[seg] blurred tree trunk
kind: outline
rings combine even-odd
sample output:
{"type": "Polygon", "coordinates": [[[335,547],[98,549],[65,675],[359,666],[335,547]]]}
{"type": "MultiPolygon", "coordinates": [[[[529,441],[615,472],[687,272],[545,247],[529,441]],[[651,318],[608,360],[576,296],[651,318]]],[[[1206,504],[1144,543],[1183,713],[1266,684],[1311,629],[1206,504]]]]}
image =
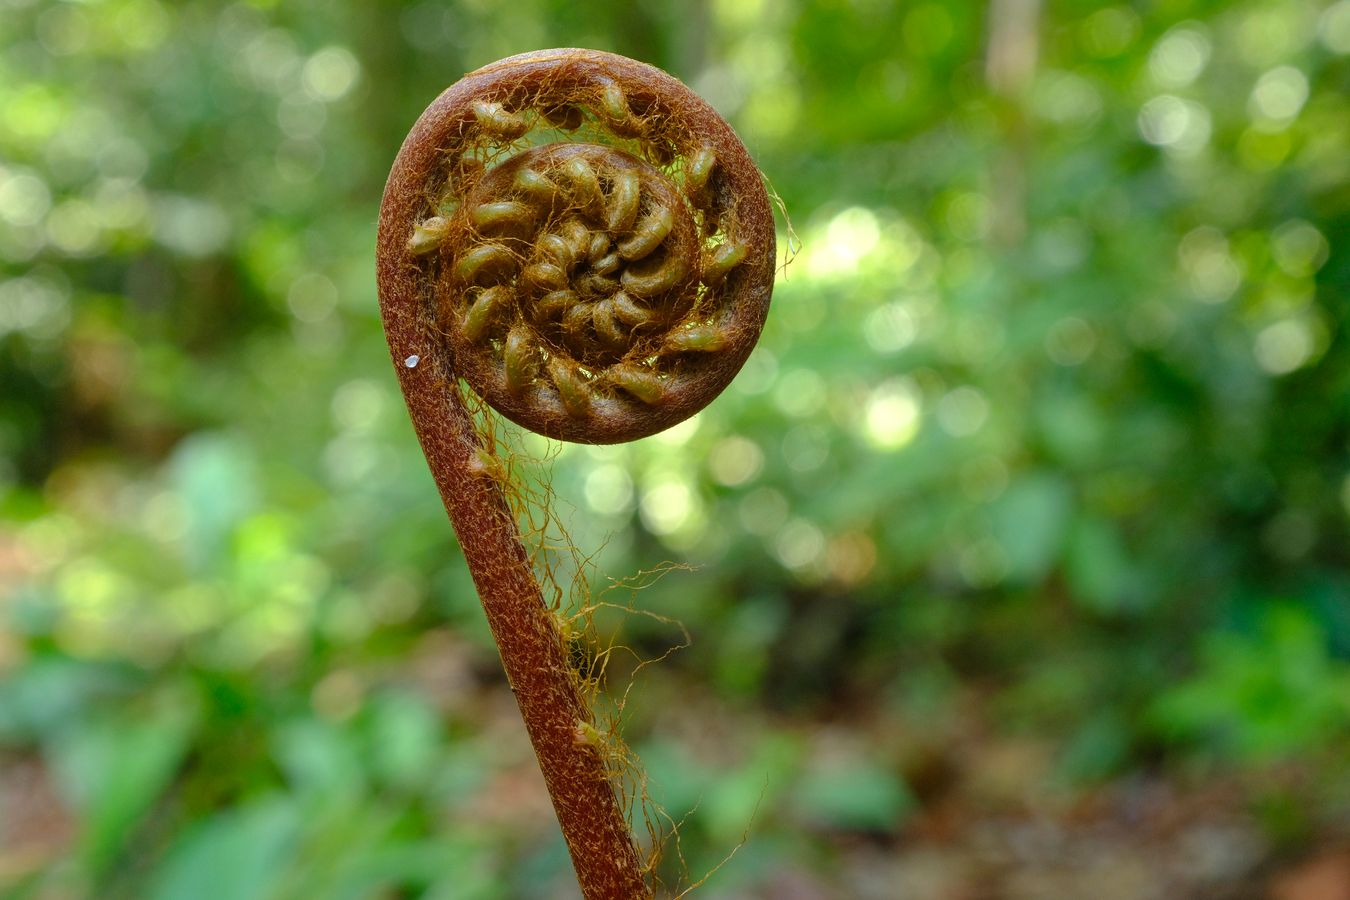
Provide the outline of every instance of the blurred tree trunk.
{"type": "Polygon", "coordinates": [[[990,7],[988,43],[985,70],[1004,141],[992,164],[990,195],[992,206],[991,239],[998,247],[1009,248],[1020,244],[1025,237],[1027,173],[1031,151],[1031,136],[1026,114],[1026,99],[1034,78],[1039,48],[1038,35],[1041,0],[993,0],[990,7]]]}

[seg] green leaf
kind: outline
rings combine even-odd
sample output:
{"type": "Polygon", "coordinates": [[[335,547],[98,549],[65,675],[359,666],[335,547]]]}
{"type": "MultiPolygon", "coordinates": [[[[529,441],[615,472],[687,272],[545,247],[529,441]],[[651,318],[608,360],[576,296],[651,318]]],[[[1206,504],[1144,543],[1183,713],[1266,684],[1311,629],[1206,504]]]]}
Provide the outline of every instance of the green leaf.
{"type": "Polygon", "coordinates": [[[1063,543],[1073,501],[1070,485],[1063,476],[1047,471],[1039,471],[1022,476],[996,501],[990,513],[993,535],[1006,555],[1009,576],[1014,580],[1028,582],[1036,580],[1044,576],[1056,559],[1063,543]]]}
{"type": "Polygon", "coordinates": [[[51,742],[50,751],[61,787],[79,812],[82,825],[78,854],[91,871],[100,872],[109,867],[126,844],[135,826],[153,806],[177,771],[186,752],[191,732],[190,717],[176,712],[163,717],[140,721],[106,715],[75,727],[51,742]]]}
{"type": "Polygon", "coordinates": [[[411,789],[426,782],[437,762],[442,733],[438,719],[425,700],[414,694],[406,692],[392,692],[377,697],[371,705],[368,739],[372,758],[372,767],[377,777],[390,786],[411,789]]]}
{"type": "Polygon", "coordinates": [[[149,896],[154,900],[261,900],[274,892],[283,875],[299,830],[300,816],[284,798],[260,801],[238,811],[219,814],[206,820],[185,834],[172,848],[154,880],[149,896]]]}
{"type": "Polygon", "coordinates": [[[213,559],[224,549],[226,539],[234,527],[254,509],[258,501],[254,461],[249,447],[240,440],[223,434],[200,433],[184,440],[176,449],[169,465],[173,487],[179,492],[187,517],[186,542],[192,561],[201,567],[213,559]]]}
{"type": "Polygon", "coordinates": [[[1095,612],[1107,614],[1123,612],[1130,599],[1130,584],[1133,571],[1117,529],[1109,522],[1096,518],[1080,518],[1070,535],[1066,563],[1066,573],[1076,602],[1095,612]]]}
{"type": "Polygon", "coordinates": [[[888,768],[869,760],[851,760],[846,764],[833,765],[828,768],[808,772],[797,786],[794,799],[804,815],[829,827],[853,830],[887,832],[894,831],[908,813],[914,809],[916,802],[901,778],[888,768]]]}
{"type": "Polygon", "coordinates": [[[332,724],[316,719],[299,719],[286,722],[273,737],[274,754],[297,795],[315,799],[321,805],[350,803],[363,792],[366,780],[355,741],[350,733],[332,724]]]}

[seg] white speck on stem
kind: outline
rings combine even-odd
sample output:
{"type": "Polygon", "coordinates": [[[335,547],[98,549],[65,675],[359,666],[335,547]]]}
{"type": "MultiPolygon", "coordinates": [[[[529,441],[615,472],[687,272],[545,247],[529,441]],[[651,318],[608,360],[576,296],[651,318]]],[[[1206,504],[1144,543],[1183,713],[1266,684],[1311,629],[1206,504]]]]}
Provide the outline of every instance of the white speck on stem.
{"type": "Polygon", "coordinates": [[[420,361],[420,356],[415,354],[409,356],[404,360],[404,364],[407,368],[411,369],[416,367],[420,361]]]}

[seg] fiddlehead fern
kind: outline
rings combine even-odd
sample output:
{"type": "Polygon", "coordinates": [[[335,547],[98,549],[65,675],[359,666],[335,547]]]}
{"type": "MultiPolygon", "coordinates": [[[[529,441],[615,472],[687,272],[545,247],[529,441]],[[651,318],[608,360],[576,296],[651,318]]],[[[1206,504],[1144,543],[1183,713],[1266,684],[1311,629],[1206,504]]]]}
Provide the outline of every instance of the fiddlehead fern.
{"type": "Polygon", "coordinates": [[[681,84],[648,66],[611,55],[580,51],[550,51],[506,59],[465,78],[438,101],[440,152],[426,182],[422,215],[404,226],[408,252],[434,292],[443,331],[456,361],[455,373],[505,416],[543,435],[604,444],[646,436],[691,415],[717,395],[744,362],[762,327],[772,282],[774,237],[771,214],[758,171],[725,121],[681,84]]]}
{"type": "Polygon", "coordinates": [[[410,412],[477,585],[588,900],[651,896],[595,742],[575,739],[595,729],[567,669],[566,655],[498,482],[484,476],[483,441],[459,393],[460,379],[505,417],[546,436],[595,444],[632,440],[669,427],[705,407],[730,381],[754,347],[767,313],[774,271],[774,224],[760,174],[730,127],[685,85],[650,66],[607,53],[572,49],[535,52],[502,60],[470,74],[445,91],[418,120],[393,164],[381,209],[378,260],[382,316],[410,412]]]}

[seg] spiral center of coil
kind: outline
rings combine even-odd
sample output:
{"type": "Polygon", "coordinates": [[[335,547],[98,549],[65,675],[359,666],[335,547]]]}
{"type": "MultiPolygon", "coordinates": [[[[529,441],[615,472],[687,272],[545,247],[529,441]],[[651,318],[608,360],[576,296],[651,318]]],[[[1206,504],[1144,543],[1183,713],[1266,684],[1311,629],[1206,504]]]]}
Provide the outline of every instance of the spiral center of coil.
{"type": "Polygon", "coordinates": [[[698,249],[696,224],[670,180],[649,164],[615,148],[583,143],[558,143],[525,150],[485,174],[472,188],[458,214],[458,226],[474,236],[455,271],[463,286],[460,305],[467,340],[485,346],[505,339],[514,325],[529,327],[550,355],[586,367],[592,376],[630,356],[636,359],[656,353],[663,333],[684,315],[695,300],[698,249]]]}

